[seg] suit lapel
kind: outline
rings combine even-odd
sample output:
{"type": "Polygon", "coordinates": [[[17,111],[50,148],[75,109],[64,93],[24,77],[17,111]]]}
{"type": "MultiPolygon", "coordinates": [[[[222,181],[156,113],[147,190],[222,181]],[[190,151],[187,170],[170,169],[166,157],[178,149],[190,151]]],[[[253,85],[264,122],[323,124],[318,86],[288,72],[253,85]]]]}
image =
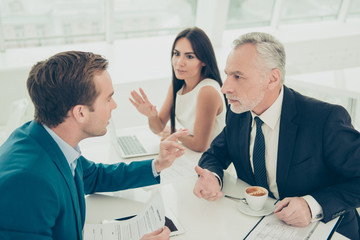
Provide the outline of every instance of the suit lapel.
{"type": "Polygon", "coordinates": [[[54,140],[42,126],[33,121],[30,124],[30,134],[41,146],[45,150],[56,166],[63,177],[68,187],[71,196],[74,209],[74,214],[77,220],[78,236],[80,240],[82,237],[82,223],[80,214],[80,210],[78,193],[73,176],[68,163],[64,155],[54,140]]]}
{"type": "Polygon", "coordinates": [[[293,158],[294,149],[298,126],[294,123],[293,119],[295,118],[297,112],[296,107],[294,94],[284,85],[284,98],[282,108],[280,121],[279,138],[278,144],[277,169],[276,179],[280,198],[282,198],[282,190],[286,188],[287,179],[290,165],[293,158]]]}

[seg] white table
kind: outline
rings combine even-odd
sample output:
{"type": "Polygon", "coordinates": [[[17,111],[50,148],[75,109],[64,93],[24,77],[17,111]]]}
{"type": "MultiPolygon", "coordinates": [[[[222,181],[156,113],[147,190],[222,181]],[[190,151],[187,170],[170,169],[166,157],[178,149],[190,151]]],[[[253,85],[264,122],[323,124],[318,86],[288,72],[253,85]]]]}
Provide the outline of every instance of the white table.
{"type": "MultiPolygon", "coordinates": [[[[170,238],[172,239],[182,240],[199,239],[215,240],[224,239],[228,240],[235,239],[243,239],[261,218],[250,216],[241,213],[237,208],[237,202],[226,198],[222,198],[214,202],[207,201],[203,199],[198,199],[193,193],[193,188],[197,178],[196,172],[194,175],[150,187],[134,189],[106,194],[94,194],[86,197],[86,223],[100,223],[105,219],[113,219],[133,215],[141,211],[145,206],[147,199],[146,197],[149,190],[155,188],[159,189],[164,201],[165,207],[171,210],[185,230],[185,233],[170,238]]],[[[104,137],[89,139],[81,143],[81,147],[84,156],[92,160],[99,159],[106,163],[111,163],[123,160],[117,154],[113,147],[109,142],[109,134],[104,137]]],[[[243,189],[248,185],[230,174],[225,172],[223,192],[233,196],[242,196],[243,189]]],[[[196,164],[201,154],[187,149],[185,155],[181,158],[193,161],[196,164]]],[[[347,239],[336,232],[332,239],[347,239]]]]}
{"type": "MultiPolygon", "coordinates": [[[[237,202],[226,198],[222,198],[214,202],[199,199],[193,194],[192,190],[197,177],[190,177],[181,181],[177,181],[170,184],[163,184],[157,185],[160,191],[166,208],[170,209],[185,230],[185,233],[172,237],[172,239],[182,240],[193,239],[203,239],[212,240],[225,239],[229,240],[234,239],[243,239],[256,224],[260,219],[260,217],[249,216],[242,213],[237,209],[237,202]]],[[[116,192],[111,196],[107,195],[97,194],[91,195],[86,197],[87,211],[86,223],[100,223],[105,219],[114,219],[134,215],[140,212],[145,206],[147,198],[147,189],[138,188],[124,191],[116,192]]],[[[226,174],[224,179],[224,183],[227,188],[223,190],[234,195],[240,195],[233,190],[240,192],[248,185],[243,182],[235,179],[232,175],[226,174]]],[[[347,239],[336,232],[332,239],[347,239]]]]}

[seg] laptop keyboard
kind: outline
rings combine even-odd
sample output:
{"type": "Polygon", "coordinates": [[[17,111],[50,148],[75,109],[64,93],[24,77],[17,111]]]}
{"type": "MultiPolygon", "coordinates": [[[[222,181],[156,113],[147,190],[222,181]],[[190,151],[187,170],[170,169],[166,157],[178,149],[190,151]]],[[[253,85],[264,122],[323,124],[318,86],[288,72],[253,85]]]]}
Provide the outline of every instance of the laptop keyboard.
{"type": "Polygon", "coordinates": [[[120,145],[125,155],[133,155],[146,153],[146,151],[139,141],[136,136],[121,136],[117,138],[118,142],[120,145]]]}

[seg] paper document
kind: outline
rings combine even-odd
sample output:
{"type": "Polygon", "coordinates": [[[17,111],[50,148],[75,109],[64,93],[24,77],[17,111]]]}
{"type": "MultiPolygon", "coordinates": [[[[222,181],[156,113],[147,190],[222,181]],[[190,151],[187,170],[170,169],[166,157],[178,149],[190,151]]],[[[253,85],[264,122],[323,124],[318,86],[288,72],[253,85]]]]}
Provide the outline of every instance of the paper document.
{"type": "Polygon", "coordinates": [[[149,233],[161,228],[165,225],[165,211],[163,201],[161,195],[158,193],[153,195],[153,197],[147,205],[144,211],[137,215],[133,217],[129,217],[121,221],[104,221],[103,224],[85,224],[84,231],[84,240],[139,240],[144,234],[149,233]]]}
{"type": "MultiPolygon", "coordinates": [[[[312,237],[317,230],[321,229],[322,232],[320,234],[323,238],[321,239],[326,239],[331,234],[333,229],[337,222],[337,218],[326,224],[320,221],[311,223],[306,227],[293,227],[286,224],[280,220],[273,214],[265,216],[258,224],[248,235],[245,239],[248,240],[256,240],[260,239],[275,240],[304,240],[313,239],[312,237]],[[319,227],[321,225],[327,225],[327,228],[319,227]]],[[[317,232],[316,235],[320,235],[317,232]]]]}
{"type": "Polygon", "coordinates": [[[184,157],[181,157],[173,162],[173,164],[168,168],[164,169],[161,173],[161,183],[169,183],[182,178],[187,177],[193,176],[197,176],[197,174],[195,171],[195,166],[198,165],[194,162],[184,157]]]}

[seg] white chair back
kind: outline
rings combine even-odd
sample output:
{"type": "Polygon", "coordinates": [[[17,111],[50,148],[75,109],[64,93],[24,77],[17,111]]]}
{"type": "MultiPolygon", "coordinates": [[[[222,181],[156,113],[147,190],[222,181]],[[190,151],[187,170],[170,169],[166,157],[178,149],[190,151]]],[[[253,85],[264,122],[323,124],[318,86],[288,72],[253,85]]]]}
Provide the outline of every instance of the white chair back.
{"type": "Polygon", "coordinates": [[[13,101],[10,105],[9,114],[9,116],[6,125],[1,127],[0,136],[0,144],[2,144],[15,129],[20,126],[24,122],[25,118],[24,118],[29,104],[29,100],[25,98],[24,98],[13,101]]]}

